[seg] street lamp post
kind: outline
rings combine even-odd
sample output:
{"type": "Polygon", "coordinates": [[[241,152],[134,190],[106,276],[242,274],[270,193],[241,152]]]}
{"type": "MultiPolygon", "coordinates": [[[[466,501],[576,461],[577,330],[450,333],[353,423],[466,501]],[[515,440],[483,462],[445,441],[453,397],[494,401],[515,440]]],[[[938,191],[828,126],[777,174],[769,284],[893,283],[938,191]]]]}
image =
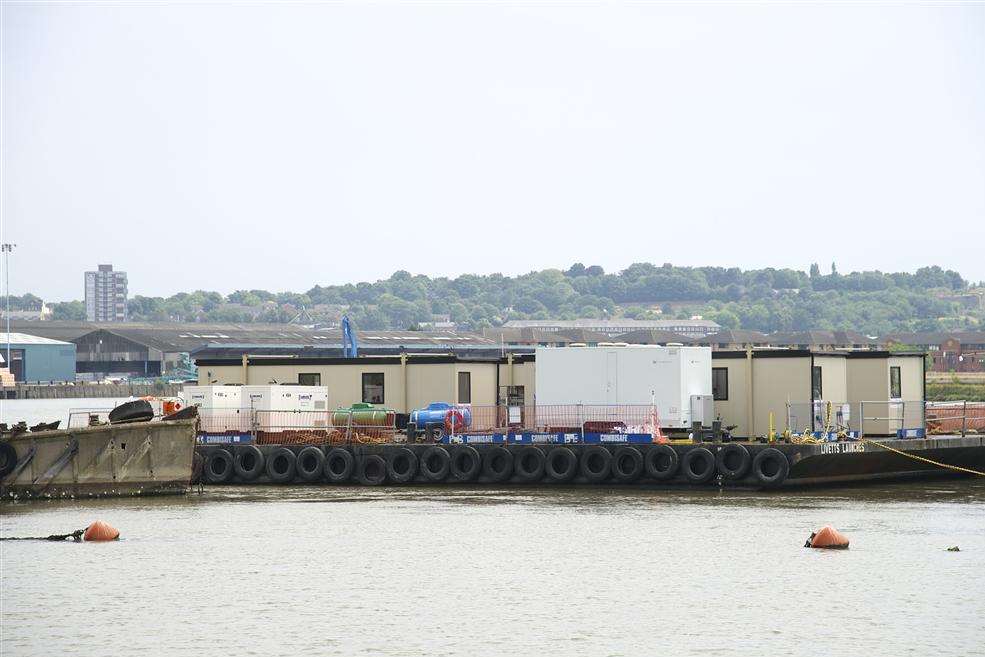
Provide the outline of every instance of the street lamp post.
{"type": "Polygon", "coordinates": [[[0,246],[4,258],[5,302],[6,332],[7,337],[6,352],[6,364],[8,368],[12,367],[10,358],[11,354],[11,348],[10,339],[11,335],[10,324],[10,305],[9,282],[9,257],[16,244],[4,243],[0,246]]]}
{"type": "MultiPolygon", "coordinates": [[[[3,243],[0,247],[4,260],[5,309],[6,327],[6,353],[5,364],[8,369],[12,367],[10,358],[11,350],[10,339],[11,335],[10,330],[9,269],[9,256],[13,249],[17,245],[9,243],[3,243]]],[[[4,420],[4,410],[3,399],[7,394],[5,390],[0,390],[0,421],[4,420]]]]}

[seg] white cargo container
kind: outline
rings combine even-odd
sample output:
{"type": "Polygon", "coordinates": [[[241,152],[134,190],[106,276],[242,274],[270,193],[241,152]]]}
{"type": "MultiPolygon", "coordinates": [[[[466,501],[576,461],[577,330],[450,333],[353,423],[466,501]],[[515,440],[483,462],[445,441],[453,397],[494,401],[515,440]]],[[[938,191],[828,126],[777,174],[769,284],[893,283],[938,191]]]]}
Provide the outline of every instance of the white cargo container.
{"type": "Polygon", "coordinates": [[[203,409],[240,409],[242,405],[241,386],[213,385],[203,386],[184,386],[179,394],[179,398],[183,400],[185,406],[195,405],[203,409]]]}
{"type": "MultiPolygon", "coordinates": [[[[537,405],[654,405],[662,426],[668,428],[690,428],[693,415],[704,415],[693,410],[705,406],[699,402],[692,405],[692,397],[712,395],[711,368],[711,348],[705,347],[638,345],[619,346],[536,348],[535,399],[537,405]]],[[[693,419],[708,423],[708,418],[694,417],[693,419]]]]}

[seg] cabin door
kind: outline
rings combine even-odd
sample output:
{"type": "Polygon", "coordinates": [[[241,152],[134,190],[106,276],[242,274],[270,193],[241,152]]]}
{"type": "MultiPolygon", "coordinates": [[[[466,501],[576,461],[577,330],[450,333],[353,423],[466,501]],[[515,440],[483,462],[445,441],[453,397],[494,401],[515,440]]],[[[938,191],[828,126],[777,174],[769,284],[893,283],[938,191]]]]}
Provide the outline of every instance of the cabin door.
{"type": "Polygon", "coordinates": [[[606,352],[605,374],[606,379],[606,404],[616,404],[619,398],[618,389],[618,354],[614,352],[606,352]]]}

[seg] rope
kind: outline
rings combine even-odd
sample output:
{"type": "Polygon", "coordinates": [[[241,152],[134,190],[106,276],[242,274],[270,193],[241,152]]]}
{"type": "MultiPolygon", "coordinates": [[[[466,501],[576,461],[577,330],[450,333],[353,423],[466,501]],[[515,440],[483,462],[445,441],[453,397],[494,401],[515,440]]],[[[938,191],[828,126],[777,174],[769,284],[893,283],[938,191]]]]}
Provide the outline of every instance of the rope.
{"type": "Polygon", "coordinates": [[[70,538],[78,543],[82,540],[82,536],[86,530],[84,528],[65,534],[55,534],[44,537],[0,537],[0,541],[9,540],[33,540],[56,541],[63,541],[70,538]]]}
{"type": "Polygon", "coordinates": [[[859,442],[867,443],[875,445],[887,450],[910,458],[916,460],[924,462],[944,468],[985,477],[985,472],[944,463],[902,451],[878,442],[867,439],[860,438],[859,442]]]}

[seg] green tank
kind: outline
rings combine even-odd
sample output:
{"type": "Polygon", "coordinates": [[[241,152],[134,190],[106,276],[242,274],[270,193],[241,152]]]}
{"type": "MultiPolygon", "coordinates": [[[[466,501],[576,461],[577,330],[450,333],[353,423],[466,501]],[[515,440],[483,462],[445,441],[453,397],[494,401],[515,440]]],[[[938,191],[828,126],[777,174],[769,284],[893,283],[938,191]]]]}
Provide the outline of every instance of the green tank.
{"type": "Polygon", "coordinates": [[[356,403],[347,408],[341,407],[332,413],[332,424],[336,427],[352,426],[356,427],[373,426],[393,426],[395,419],[395,412],[390,409],[379,408],[367,403],[356,403]]]}

